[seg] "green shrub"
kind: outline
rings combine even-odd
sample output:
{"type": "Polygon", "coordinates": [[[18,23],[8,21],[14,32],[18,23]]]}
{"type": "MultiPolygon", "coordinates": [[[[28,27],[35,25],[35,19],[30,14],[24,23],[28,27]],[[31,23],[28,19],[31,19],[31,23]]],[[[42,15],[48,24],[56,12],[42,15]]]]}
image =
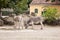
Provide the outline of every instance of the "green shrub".
{"type": "Polygon", "coordinates": [[[55,20],[58,15],[56,15],[57,13],[57,9],[55,8],[47,8],[46,11],[43,12],[43,16],[47,19],[49,23],[55,20]]]}

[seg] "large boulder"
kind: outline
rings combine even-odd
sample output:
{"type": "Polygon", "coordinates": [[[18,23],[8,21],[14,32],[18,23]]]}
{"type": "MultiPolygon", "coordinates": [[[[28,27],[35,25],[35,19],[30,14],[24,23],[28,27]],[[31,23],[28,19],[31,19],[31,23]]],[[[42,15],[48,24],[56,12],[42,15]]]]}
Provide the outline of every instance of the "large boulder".
{"type": "Polygon", "coordinates": [[[0,19],[0,26],[3,26],[4,25],[4,21],[0,19]]]}
{"type": "Polygon", "coordinates": [[[9,25],[14,25],[14,18],[12,17],[5,17],[4,20],[4,24],[9,25]]]}

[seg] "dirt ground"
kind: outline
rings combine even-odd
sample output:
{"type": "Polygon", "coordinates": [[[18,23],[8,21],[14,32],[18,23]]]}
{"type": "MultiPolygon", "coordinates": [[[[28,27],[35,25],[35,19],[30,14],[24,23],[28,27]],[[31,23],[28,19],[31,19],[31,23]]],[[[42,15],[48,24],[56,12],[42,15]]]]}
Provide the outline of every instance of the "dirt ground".
{"type": "MultiPolygon", "coordinates": [[[[42,30],[38,27],[40,27],[40,25],[36,26],[38,25],[34,26],[34,30],[30,29],[30,26],[28,29],[18,30],[0,30],[0,40],[60,40],[60,26],[49,26],[45,25],[43,30],[42,30]]],[[[14,28],[11,26],[6,26],[4,27],[9,27],[14,28]]]]}

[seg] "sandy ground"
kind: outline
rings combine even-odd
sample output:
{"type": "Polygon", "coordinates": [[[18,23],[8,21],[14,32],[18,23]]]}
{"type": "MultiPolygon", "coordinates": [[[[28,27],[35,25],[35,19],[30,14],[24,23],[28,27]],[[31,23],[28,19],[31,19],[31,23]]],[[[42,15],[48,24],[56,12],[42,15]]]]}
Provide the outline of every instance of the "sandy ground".
{"type": "MultiPolygon", "coordinates": [[[[53,26],[55,27],[51,26],[44,26],[44,29],[42,30],[39,28],[40,26],[41,25],[37,26],[38,25],[34,26],[34,30],[30,29],[30,28],[22,30],[0,30],[0,40],[60,40],[60,26],[53,26]]],[[[10,27],[10,26],[9,25],[9,27],[10,27]]]]}

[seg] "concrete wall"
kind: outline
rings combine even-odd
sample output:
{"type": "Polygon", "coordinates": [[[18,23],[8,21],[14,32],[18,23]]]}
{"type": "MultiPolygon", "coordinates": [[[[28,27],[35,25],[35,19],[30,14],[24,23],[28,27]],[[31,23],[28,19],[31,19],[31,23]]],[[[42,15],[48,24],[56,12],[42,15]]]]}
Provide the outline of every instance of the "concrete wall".
{"type": "MultiPolygon", "coordinates": [[[[44,5],[30,5],[30,15],[32,11],[33,12],[36,10],[34,9],[38,9],[38,13],[34,13],[37,14],[39,16],[41,16],[42,13],[40,12],[42,12],[44,8],[43,9],[44,5]]],[[[59,15],[60,13],[60,5],[49,5],[48,7],[52,8],[56,8],[58,12],[59,15]]]]}
{"type": "Polygon", "coordinates": [[[32,11],[33,12],[39,16],[40,16],[43,9],[43,5],[30,5],[30,15],[32,11]],[[35,9],[38,9],[38,13],[35,13],[35,9]]]}

